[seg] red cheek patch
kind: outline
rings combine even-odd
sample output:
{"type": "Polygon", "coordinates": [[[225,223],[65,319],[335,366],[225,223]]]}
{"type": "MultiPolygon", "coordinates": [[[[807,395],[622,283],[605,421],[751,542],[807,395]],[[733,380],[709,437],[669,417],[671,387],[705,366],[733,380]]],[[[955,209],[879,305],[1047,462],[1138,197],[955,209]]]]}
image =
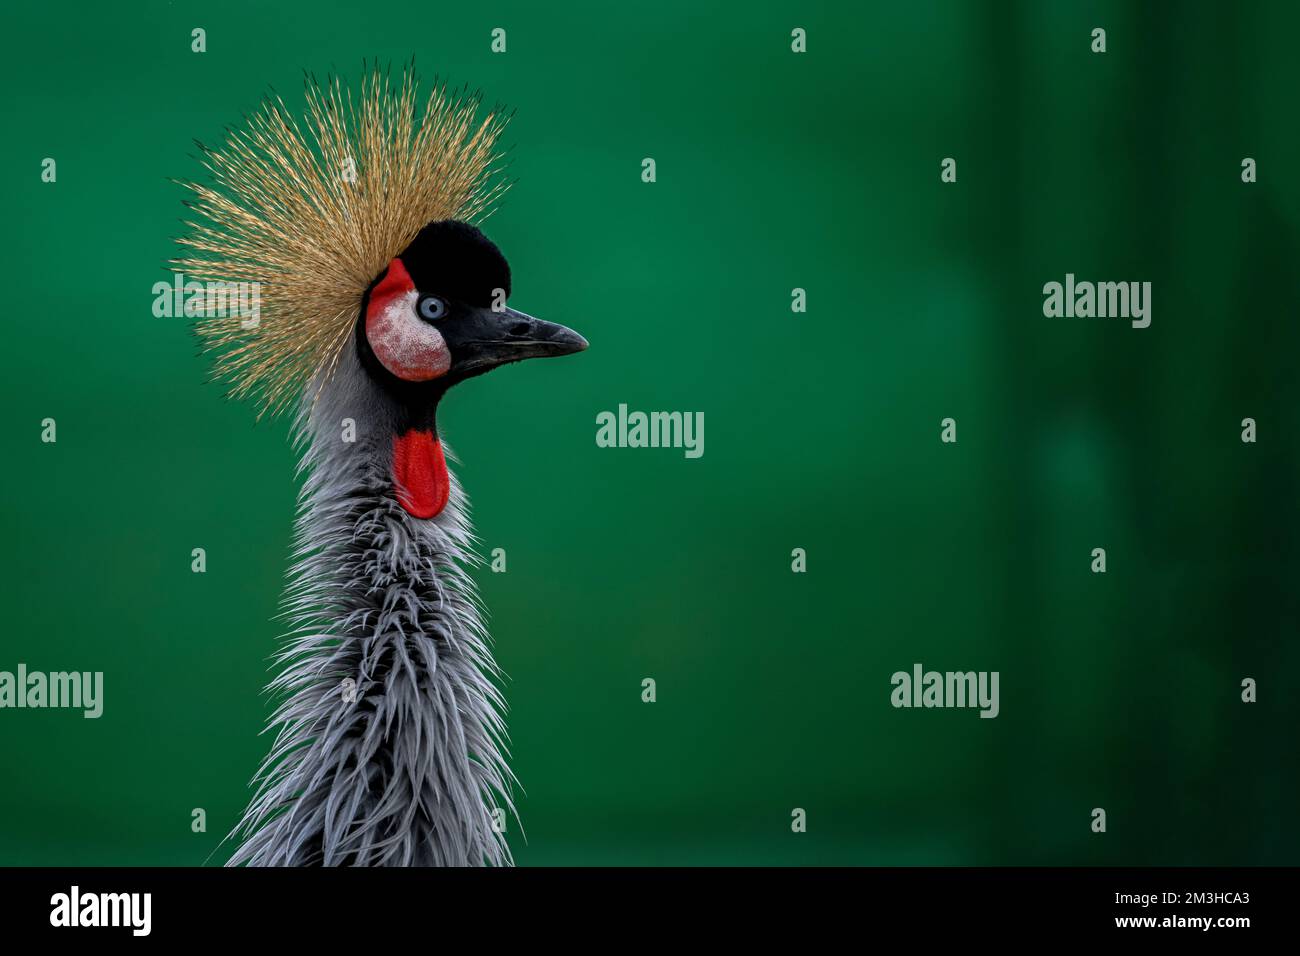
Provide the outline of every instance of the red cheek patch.
{"type": "Polygon", "coordinates": [[[414,283],[400,258],[394,258],[390,263],[384,276],[373,289],[370,296],[370,309],[372,314],[377,306],[382,307],[394,298],[410,291],[415,291],[414,283]]]}
{"type": "Polygon", "coordinates": [[[403,380],[417,382],[431,380],[444,374],[450,369],[451,359],[446,342],[436,328],[420,319],[415,311],[420,296],[400,259],[392,259],[384,277],[371,292],[368,302],[365,326],[366,338],[376,357],[387,370],[403,380]]]}
{"type": "Polygon", "coordinates": [[[441,443],[431,430],[411,429],[394,438],[392,472],[393,482],[399,504],[413,517],[427,519],[436,516],[446,506],[449,496],[450,484],[441,443]]]}

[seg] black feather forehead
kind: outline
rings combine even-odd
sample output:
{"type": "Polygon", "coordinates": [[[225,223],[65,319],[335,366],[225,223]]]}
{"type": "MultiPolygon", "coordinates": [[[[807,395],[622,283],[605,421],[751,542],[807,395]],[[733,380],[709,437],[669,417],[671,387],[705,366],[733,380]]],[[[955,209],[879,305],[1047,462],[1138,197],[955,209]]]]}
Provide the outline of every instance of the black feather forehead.
{"type": "Polygon", "coordinates": [[[450,220],[431,223],[424,227],[400,257],[417,288],[474,306],[491,307],[498,296],[503,300],[509,297],[511,290],[511,276],[508,262],[496,245],[474,226],[461,221],[450,220]]]}

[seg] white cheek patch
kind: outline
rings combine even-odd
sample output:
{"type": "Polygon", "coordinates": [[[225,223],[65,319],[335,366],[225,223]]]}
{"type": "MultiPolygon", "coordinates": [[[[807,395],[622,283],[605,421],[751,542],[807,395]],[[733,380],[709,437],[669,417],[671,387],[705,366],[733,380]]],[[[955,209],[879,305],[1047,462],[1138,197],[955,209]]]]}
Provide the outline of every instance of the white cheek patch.
{"type": "Polygon", "coordinates": [[[366,335],[371,348],[383,366],[394,375],[406,381],[428,381],[444,374],[450,369],[451,359],[446,342],[438,330],[418,317],[415,310],[419,295],[418,291],[412,290],[395,296],[368,316],[366,324],[366,335]]]}

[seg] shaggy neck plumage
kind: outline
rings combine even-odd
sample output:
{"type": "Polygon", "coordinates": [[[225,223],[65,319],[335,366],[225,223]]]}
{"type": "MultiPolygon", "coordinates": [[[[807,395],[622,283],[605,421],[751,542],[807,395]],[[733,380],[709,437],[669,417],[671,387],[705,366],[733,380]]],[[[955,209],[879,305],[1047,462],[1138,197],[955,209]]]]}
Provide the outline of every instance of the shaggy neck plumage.
{"type": "Polygon", "coordinates": [[[286,610],[293,624],[271,689],[284,697],[274,719],[277,739],[258,777],[256,795],[236,832],[244,839],[230,864],[279,865],[509,865],[511,857],[503,835],[512,778],[504,760],[503,702],[493,682],[498,672],[490,653],[474,586],[464,568],[475,561],[463,493],[452,478],[446,505],[431,519],[415,518],[398,503],[392,479],[393,438],[410,427],[409,413],[375,386],[350,349],[298,421],[305,475],[286,610]]]}

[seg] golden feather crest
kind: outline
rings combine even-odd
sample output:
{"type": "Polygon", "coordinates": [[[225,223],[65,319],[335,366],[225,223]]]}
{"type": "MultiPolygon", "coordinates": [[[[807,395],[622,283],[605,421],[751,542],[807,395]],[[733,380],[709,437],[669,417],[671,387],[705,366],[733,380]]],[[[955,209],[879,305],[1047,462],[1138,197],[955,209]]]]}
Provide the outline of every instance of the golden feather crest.
{"type": "Polygon", "coordinates": [[[308,77],[302,123],[274,95],[238,129],[230,130],[220,148],[204,148],[200,162],[211,173],[212,184],[180,183],[195,194],[187,205],[196,216],[179,242],[190,254],[171,261],[171,269],[201,283],[257,283],[260,315],[255,325],[235,316],[200,315],[195,326],[205,351],[214,353],[214,375],[230,383],[230,395],[256,398],[260,414],[282,411],[321,372],[330,372],[350,335],[366,288],[429,222],[444,219],[483,220],[508,184],[499,179],[496,143],[508,119],[495,110],[478,120],[481,97],[435,84],[424,99],[411,65],[396,79],[378,68],[365,73],[358,97],[335,76],[320,84],[308,77]]]}

